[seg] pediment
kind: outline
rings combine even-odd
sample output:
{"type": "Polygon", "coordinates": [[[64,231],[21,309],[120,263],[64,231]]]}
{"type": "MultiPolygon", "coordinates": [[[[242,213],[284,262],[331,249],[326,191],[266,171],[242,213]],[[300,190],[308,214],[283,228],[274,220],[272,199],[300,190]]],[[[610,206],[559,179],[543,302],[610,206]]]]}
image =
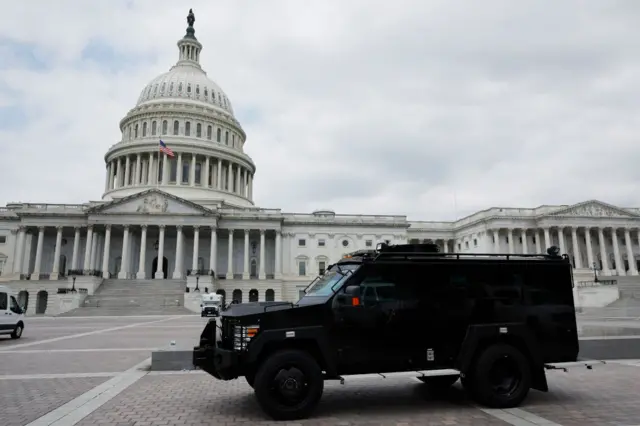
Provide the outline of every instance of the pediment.
{"type": "Polygon", "coordinates": [[[212,211],[199,205],[156,189],[153,189],[139,193],[92,208],[89,213],[108,214],[134,214],[157,215],[202,215],[212,213],[212,211]]]}
{"type": "Polygon", "coordinates": [[[638,218],[640,215],[622,209],[596,200],[593,200],[581,203],[565,208],[559,210],[550,214],[550,216],[561,216],[584,217],[599,217],[622,218],[638,218]]]}

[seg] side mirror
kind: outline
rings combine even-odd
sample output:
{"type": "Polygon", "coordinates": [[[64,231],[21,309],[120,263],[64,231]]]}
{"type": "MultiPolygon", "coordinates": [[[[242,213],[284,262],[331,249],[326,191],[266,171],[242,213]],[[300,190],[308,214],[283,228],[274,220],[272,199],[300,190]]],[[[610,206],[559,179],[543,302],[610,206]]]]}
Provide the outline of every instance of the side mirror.
{"type": "Polygon", "coordinates": [[[347,286],[343,292],[337,294],[336,297],[339,304],[343,306],[360,306],[360,286],[355,285],[353,286],[347,286]]]}

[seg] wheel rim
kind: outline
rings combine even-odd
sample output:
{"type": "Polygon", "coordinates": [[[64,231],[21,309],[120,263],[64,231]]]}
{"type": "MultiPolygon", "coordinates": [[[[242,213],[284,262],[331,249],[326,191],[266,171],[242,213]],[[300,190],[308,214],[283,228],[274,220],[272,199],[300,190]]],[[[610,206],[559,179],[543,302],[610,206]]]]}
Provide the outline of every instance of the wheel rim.
{"type": "Polygon", "coordinates": [[[295,366],[284,366],[279,369],[274,376],[271,382],[270,391],[272,395],[281,405],[289,407],[298,405],[308,397],[310,388],[308,378],[301,369],[295,366]]]}
{"type": "Polygon", "coordinates": [[[489,379],[493,392],[502,396],[509,396],[517,390],[522,380],[522,375],[518,363],[512,358],[508,356],[504,356],[494,363],[489,372],[489,379]]]}

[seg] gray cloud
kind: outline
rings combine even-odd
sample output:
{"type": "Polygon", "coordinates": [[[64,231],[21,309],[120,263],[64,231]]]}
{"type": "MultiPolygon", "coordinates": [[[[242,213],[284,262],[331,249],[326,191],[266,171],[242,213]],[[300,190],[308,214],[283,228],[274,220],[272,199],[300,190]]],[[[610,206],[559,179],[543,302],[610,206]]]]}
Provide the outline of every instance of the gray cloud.
{"type": "MultiPolygon", "coordinates": [[[[594,198],[625,206],[640,206],[638,191],[640,150],[637,146],[640,58],[637,54],[639,4],[634,1],[483,1],[479,7],[450,1],[378,1],[251,2],[247,0],[218,4],[195,0],[196,35],[204,46],[202,62],[209,75],[227,92],[248,135],[247,151],[258,164],[254,192],[259,205],[299,212],[328,207],[344,213],[408,214],[414,219],[449,219],[496,205],[526,207],[544,204],[568,204],[594,198]]],[[[118,122],[133,105],[145,84],[176,62],[176,42],[184,33],[186,9],[168,0],[116,1],[98,5],[61,0],[55,3],[39,1],[9,5],[0,18],[0,39],[31,46],[47,61],[45,70],[32,70],[22,55],[12,55],[10,65],[0,67],[0,105],[24,108],[30,118],[23,128],[0,129],[3,154],[0,158],[0,204],[15,200],[39,202],[78,202],[99,198],[104,186],[104,151],[119,139],[118,122]],[[110,48],[114,58],[126,58],[119,69],[79,60],[92,39],[110,48]]]]}

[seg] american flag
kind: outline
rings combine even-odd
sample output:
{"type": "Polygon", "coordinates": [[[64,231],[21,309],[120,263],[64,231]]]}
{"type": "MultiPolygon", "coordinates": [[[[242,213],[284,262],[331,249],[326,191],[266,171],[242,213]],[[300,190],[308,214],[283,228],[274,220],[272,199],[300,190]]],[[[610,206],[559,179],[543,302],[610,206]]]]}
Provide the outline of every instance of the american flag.
{"type": "Polygon", "coordinates": [[[161,139],[159,142],[159,147],[160,151],[165,153],[166,154],[171,157],[174,157],[174,154],[172,150],[166,146],[166,145],[161,139]]]}

